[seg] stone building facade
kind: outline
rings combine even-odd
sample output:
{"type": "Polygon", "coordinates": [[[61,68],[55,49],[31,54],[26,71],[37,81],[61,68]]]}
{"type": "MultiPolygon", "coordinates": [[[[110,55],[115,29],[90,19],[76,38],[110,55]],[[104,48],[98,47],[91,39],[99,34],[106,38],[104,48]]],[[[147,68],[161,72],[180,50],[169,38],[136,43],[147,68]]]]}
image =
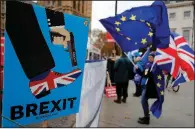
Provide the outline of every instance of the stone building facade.
{"type": "Polygon", "coordinates": [[[169,21],[169,25],[171,30],[178,33],[179,34],[184,36],[187,41],[188,41],[190,46],[194,49],[194,23],[195,25],[194,16],[194,10],[195,6],[194,5],[194,1],[185,1],[179,0],[181,1],[167,1],[165,2],[168,9],[169,21]]]}

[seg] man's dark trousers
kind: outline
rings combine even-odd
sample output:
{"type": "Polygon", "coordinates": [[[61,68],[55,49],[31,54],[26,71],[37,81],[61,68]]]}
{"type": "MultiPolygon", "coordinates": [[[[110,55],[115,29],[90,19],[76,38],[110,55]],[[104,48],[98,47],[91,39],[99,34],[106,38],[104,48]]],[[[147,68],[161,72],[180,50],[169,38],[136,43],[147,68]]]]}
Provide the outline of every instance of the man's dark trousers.
{"type": "Polygon", "coordinates": [[[122,96],[124,96],[122,97],[126,99],[128,96],[128,82],[122,82],[120,83],[116,83],[116,90],[117,96],[120,100],[122,96]]]}

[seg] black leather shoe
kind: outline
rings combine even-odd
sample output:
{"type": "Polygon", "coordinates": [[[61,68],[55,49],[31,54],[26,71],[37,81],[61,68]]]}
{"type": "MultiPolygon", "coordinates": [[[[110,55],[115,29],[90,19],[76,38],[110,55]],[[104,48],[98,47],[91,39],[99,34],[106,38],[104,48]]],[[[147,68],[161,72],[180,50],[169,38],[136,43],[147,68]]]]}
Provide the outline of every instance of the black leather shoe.
{"type": "Polygon", "coordinates": [[[134,92],[133,96],[136,97],[140,97],[142,95],[135,94],[134,92]]]}
{"type": "Polygon", "coordinates": [[[139,120],[144,120],[145,117],[139,117],[139,120]]]}
{"type": "Polygon", "coordinates": [[[138,123],[143,124],[149,125],[150,123],[150,117],[142,117],[144,118],[139,118],[138,121],[138,123]]]}
{"type": "Polygon", "coordinates": [[[116,102],[114,103],[121,104],[121,100],[117,100],[119,99],[113,101],[116,102]]]}
{"type": "Polygon", "coordinates": [[[123,98],[122,101],[124,103],[126,103],[126,98],[123,98]]]}

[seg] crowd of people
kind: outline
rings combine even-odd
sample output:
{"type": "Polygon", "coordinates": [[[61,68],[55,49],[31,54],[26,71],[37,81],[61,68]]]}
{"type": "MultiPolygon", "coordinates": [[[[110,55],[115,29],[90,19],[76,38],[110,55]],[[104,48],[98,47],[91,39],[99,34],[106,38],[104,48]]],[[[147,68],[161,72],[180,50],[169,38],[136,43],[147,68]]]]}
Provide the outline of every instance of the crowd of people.
{"type": "Polygon", "coordinates": [[[155,85],[153,77],[154,76],[152,72],[151,73],[151,69],[154,59],[155,55],[155,51],[151,51],[149,54],[148,58],[147,63],[143,63],[142,60],[142,56],[144,55],[144,51],[142,54],[139,52],[134,53],[132,60],[129,59],[125,53],[122,53],[122,56],[118,59],[114,60],[108,59],[108,61],[107,70],[111,77],[111,79],[112,85],[116,85],[116,87],[117,99],[113,101],[118,104],[125,103],[127,99],[128,95],[128,86],[129,80],[133,80],[135,84],[136,88],[135,93],[132,95],[135,97],[140,97],[141,95],[141,104],[143,109],[144,115],[145,116],[138,119],[138,123],[143,124],[148,124],[150,123],[150,119],[149,108],[148,99],[156,99],[158,96],[155,85]]]}

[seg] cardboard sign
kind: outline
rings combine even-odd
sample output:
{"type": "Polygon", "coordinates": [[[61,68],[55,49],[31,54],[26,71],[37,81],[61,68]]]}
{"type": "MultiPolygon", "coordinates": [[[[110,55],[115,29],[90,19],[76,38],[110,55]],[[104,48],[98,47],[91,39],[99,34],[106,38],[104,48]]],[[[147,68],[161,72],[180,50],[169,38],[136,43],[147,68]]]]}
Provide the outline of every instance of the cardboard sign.
{"type": "Polygon", "coordinates": [[[4,119],[2,121],[2,127],[17,127],[17,125],[9,120],[24,125],[43,121],[60,117],[77,113],[79,109],[80,98],[86,51],[89,23],[88,19],[53,11],[40,6],[27,4],[17,1],[6,1],[6,21],[5,44],[4,83],[3,106],[3,116],[10,119],[10,120],[4,119]]]}

